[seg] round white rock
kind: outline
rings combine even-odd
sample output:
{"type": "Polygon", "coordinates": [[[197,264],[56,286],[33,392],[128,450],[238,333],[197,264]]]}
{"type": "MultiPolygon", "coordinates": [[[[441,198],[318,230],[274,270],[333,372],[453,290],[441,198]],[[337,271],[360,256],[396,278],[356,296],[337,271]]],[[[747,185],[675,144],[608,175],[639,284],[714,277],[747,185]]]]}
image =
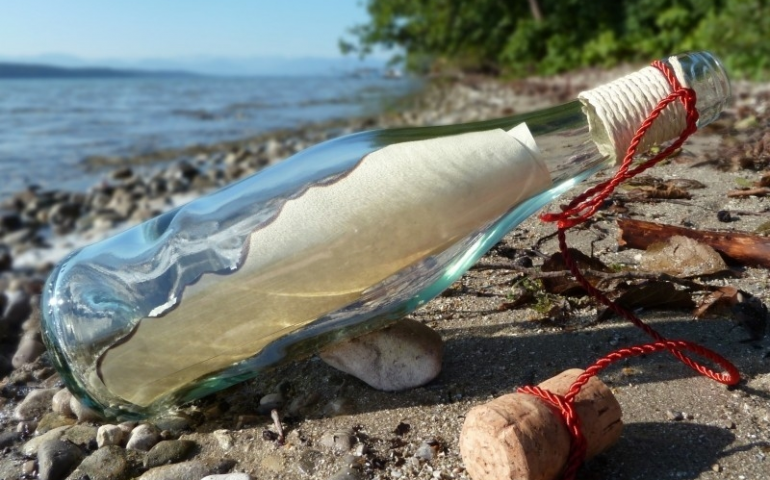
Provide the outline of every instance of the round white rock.
{"type": "Polygon", "coordinates": [[[422,323],[409,319],[405,319],[383,329],[333,345],[319,353],[320,358],[330,366],[354,376],[376,389],[386,391],[399,391],[424,385],[434,379],[440,373],[443,354],[443,342],[438,333],[422,323]]]}

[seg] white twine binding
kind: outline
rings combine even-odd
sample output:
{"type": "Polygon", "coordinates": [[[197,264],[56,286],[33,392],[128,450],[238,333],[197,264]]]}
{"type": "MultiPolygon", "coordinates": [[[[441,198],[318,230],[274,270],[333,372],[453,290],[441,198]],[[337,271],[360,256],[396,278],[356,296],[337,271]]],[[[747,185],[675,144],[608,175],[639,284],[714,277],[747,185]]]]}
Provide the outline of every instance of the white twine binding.
{"type": "MultiPolygon", "coordinates": [[[[614,158],[616,162],[624,157],[635,132],[661,100],[672,92],[671,87],[663,74],[656,68],[650,66],[602,86],[580,93],[578,97],[583,104],[592,138],[601,153],[614,158]]],[[[638,147],[638,152],[645,152],[655,145],[659,145],[677,137],[686,128],[686,112],[681,102],[673,102],[664,110],[644,136],[638,147]]],[[[676,57],[670,57],[668,61],[682,85],[689,87],[681,65],[676,57]]]]}

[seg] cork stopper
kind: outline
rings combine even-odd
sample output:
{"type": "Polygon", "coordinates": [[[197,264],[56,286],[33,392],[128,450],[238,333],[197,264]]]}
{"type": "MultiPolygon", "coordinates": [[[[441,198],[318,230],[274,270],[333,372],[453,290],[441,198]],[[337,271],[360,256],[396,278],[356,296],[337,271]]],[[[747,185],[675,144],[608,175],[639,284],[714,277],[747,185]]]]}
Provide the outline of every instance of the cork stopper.
{"type": "MultiPolygon", "coordinates": [[[[560,476],[568,461],[571,439],[567,428],[559,414],[539,398],[529,394],[515,393],[499,397],[487,403],[473,408],[467,415],[459,440],[460,451],[468,472],[473,480],[555,480],[560,476]]],[[[582,431],[587,443],[586,458],[590,458],[609,448],[618,440],[622,431],[621,410],[619,404],[607,386],[596,377],[592,377],[575,398],[575,410],[581,421],[582,431]]],[[[540,384],[539,387],[563,396],[583,370],[571,369],[540,384]]]]}

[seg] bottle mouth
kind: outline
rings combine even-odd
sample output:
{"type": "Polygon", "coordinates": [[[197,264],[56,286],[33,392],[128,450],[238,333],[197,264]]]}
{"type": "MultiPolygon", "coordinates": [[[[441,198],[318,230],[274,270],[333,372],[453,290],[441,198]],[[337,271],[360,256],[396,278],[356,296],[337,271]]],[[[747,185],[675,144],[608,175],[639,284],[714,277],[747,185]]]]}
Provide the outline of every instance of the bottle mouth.
{"type": "Polygon", "coordinates": [[[713,53],[707,51],[691,52],[675,55],[665,60],[676,72],[678,77],[690,88],[696,92],[696,107],[700,116],[696,126],[700,128],[715,120],[730,100],[732,92],[728,75],[721,61],[713,53]]]}

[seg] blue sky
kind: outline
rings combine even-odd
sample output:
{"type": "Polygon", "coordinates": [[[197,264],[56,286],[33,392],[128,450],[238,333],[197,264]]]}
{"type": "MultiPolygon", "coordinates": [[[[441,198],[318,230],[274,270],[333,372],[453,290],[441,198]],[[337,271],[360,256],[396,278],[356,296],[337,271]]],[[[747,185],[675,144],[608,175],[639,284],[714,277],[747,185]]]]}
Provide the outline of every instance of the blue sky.
{"type": "Polygon", "coordinates": [[[202,55],[222,57],[272,56],[298,57],[303,56],[338,57],[337,41],[347,28],[368,20],[362,0],[190,0],[20,0],[4,2],[0,8],[0,56],[29,56],[52,53],[73,55],[87,59],[115,58],[120,59],[163,58],[202,55]]]}

